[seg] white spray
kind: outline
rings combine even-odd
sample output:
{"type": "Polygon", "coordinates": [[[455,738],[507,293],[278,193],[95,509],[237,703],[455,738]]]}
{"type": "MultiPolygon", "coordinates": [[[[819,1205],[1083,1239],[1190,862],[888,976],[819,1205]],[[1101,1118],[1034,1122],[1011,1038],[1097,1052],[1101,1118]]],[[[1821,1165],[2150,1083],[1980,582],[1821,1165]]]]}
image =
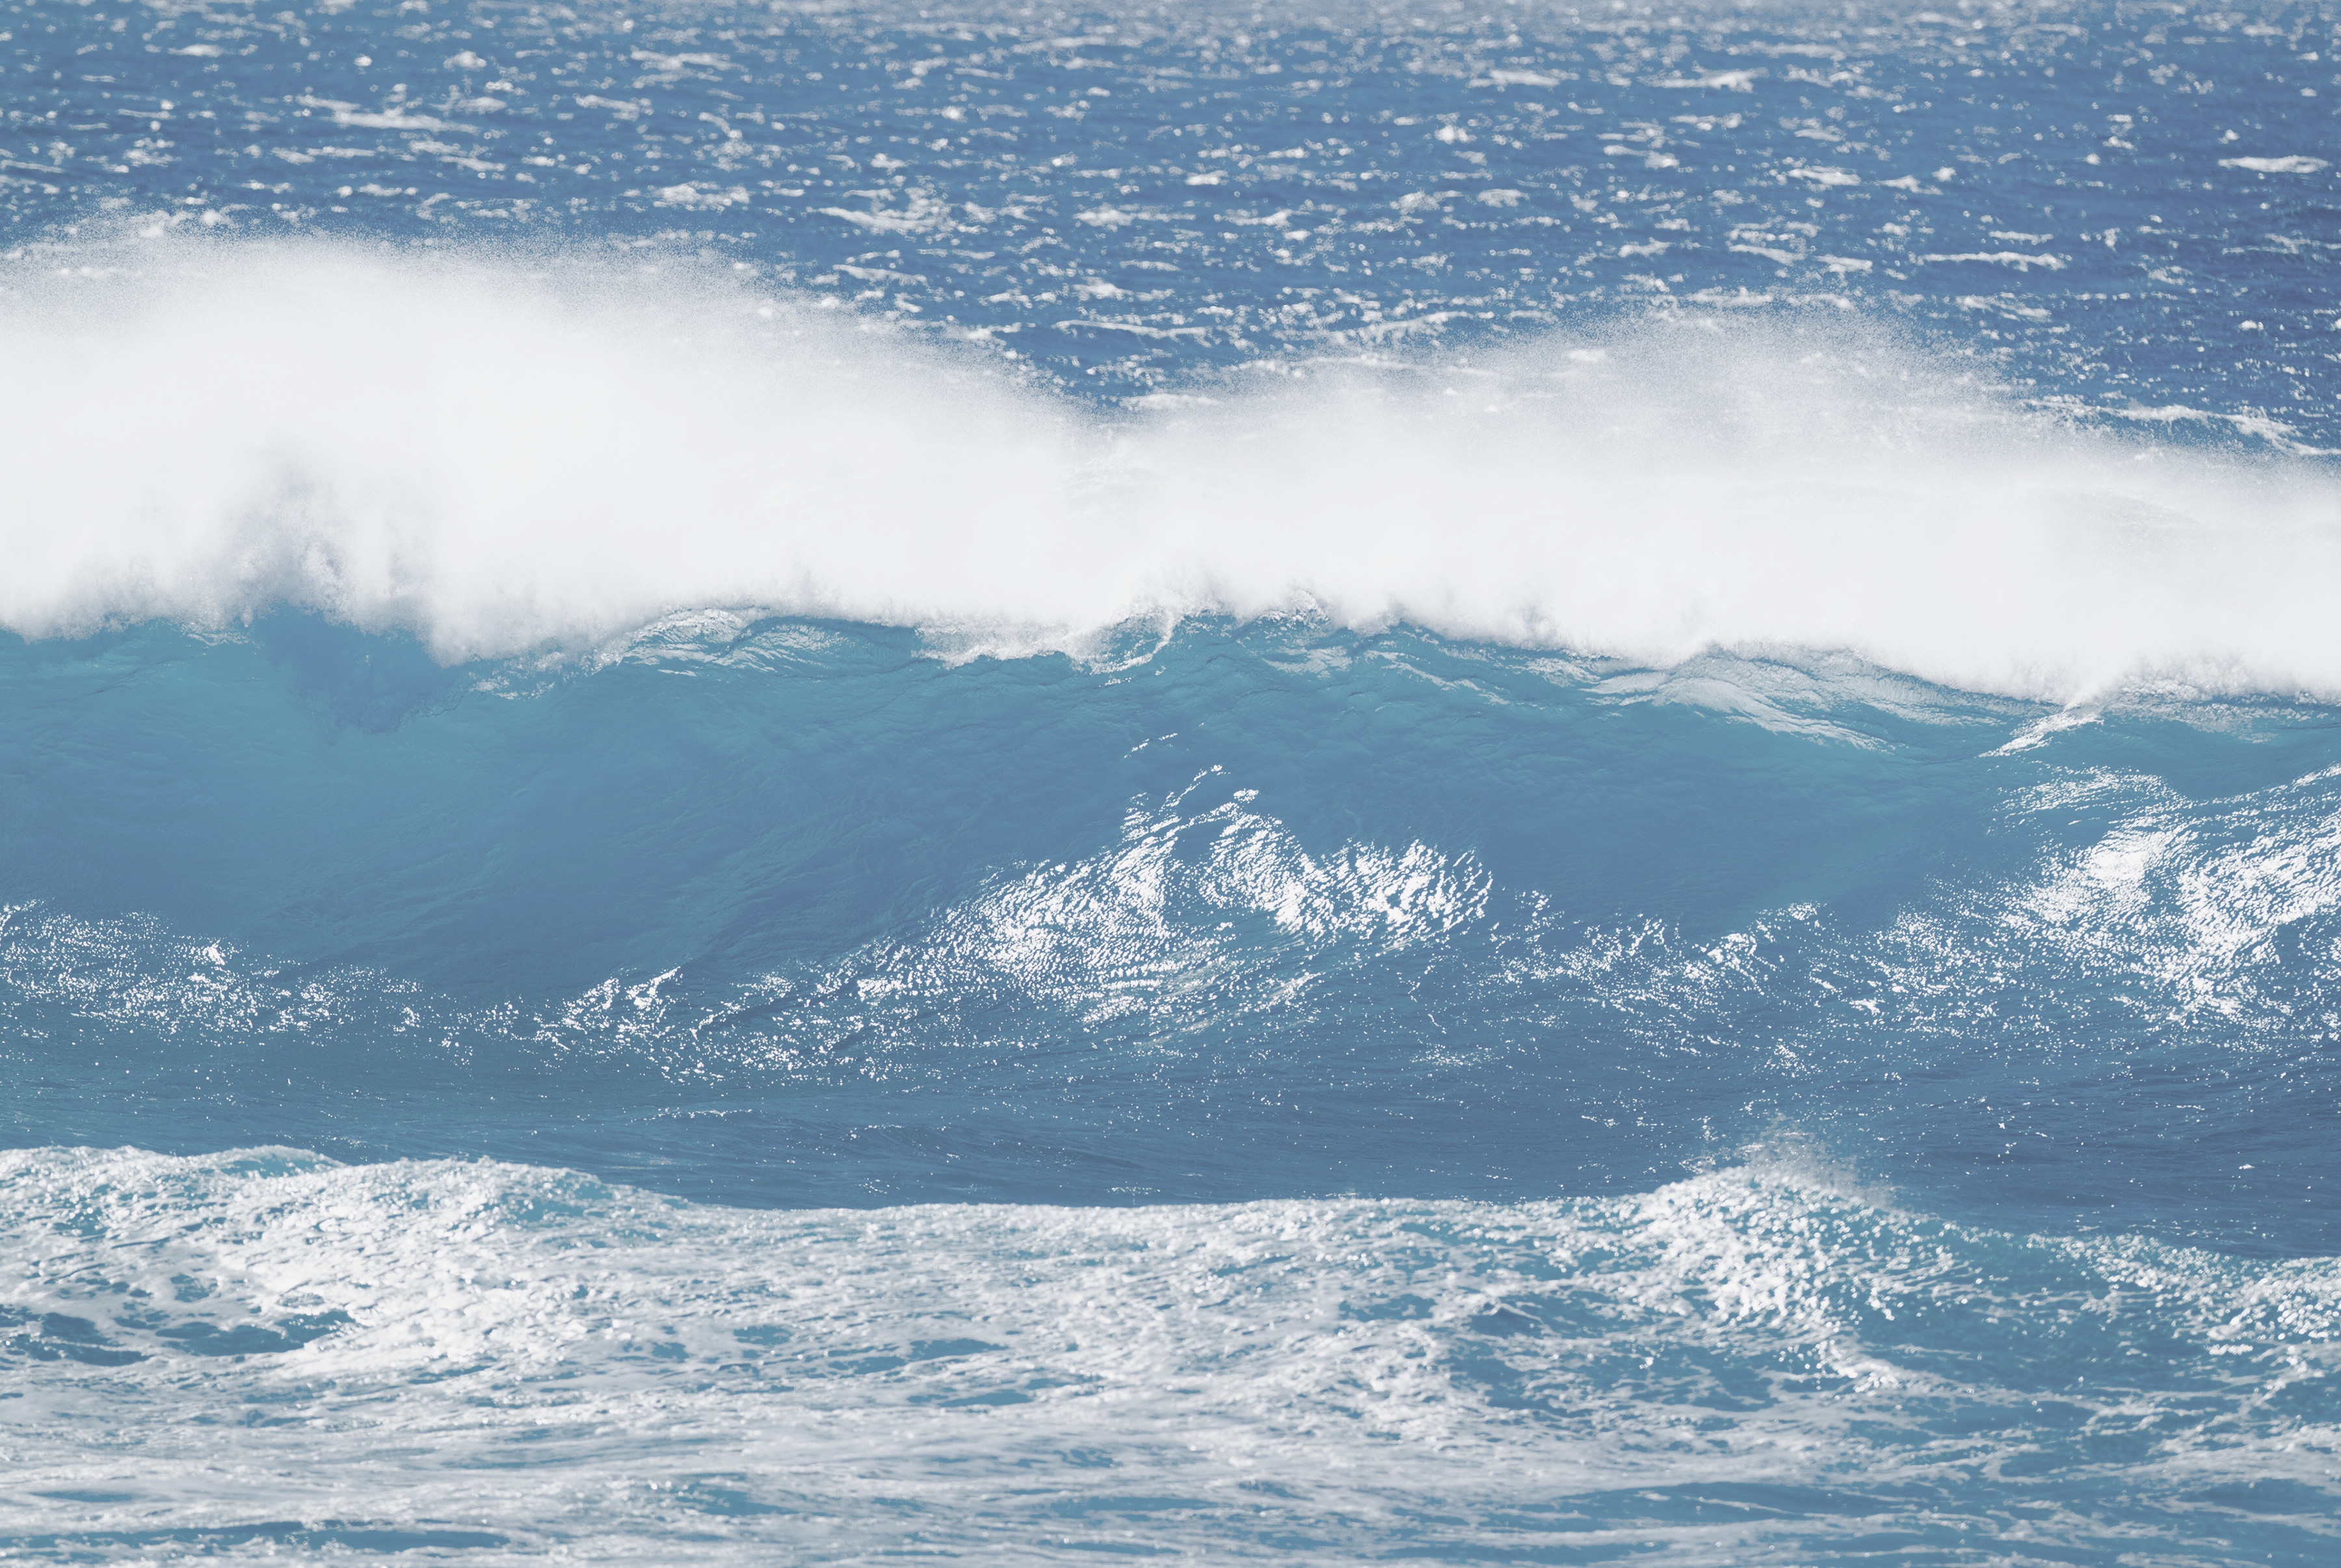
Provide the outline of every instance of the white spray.
{"type": "Polygon", "coordinates": [[[1406,620],[1455,636],[1579,649],[1663,666],[1705,649],[1840,650],[1951,686],[2067,700],[2143,678],[2216,688],[2341,691],[2341,482],[2313,461],[2226,459],[2062,427],[1874,332],[1817,339],[1708,321],[1656,324],[1597,342],[1558,338],[1493,362],[1331,370],[1111,421],[891,332],[702,277],[251,244],[151,256],[128,277],[15,269],[0,308],[1,626],[36,638],[159,616],[214,625],[286,604],[420,635],[445,660],[591,644],[682,608],[753,608],[939,628],[1017,648],[1069,647],[1134,615],[1311,610],[1355,627],[1406,620]]]}

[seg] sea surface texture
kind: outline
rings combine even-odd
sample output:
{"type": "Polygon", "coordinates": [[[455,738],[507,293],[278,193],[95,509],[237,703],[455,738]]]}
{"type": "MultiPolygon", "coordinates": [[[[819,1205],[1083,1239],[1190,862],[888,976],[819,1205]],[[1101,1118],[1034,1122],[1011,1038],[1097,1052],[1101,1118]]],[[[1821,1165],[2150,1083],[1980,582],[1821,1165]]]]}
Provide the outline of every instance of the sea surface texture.
{"type": "Polygon", "coordinates": [[[2341,10],[2310,4],[1147,5],[17,2],[0,27],[0,1560],[49,1563],[1089,1563],[1121,1555],[1224,1563],[2166,1568],[2341,1563],[2341,10]]]}

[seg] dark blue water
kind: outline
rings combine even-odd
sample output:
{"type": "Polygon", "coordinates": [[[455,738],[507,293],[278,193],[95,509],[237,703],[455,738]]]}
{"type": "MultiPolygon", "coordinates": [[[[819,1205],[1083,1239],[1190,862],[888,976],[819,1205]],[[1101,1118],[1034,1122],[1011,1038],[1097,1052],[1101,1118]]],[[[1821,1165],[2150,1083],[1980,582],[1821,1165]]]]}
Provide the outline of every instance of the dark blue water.
{"type": "Polygon", "coordinates": [[[2333,194],[2333,157],[2331,18],[2318,6],[2138,11],[2091,6],[1715,10],[1356,7],[1336,13],[728,7],[339,6],[271,14],[206,5],[160,12],[99,3],[23,10],[11,24],[8,208],[20,245],[118,213],[250,235],[321,233],[448,246],[543,240],[698,248],[832,304],[921,332],[985,336],[1086,394],[1120,398],[1190,382],[1205,369],[1511,338],[1652,303],[1784,312],[1858,310],[1910,322],[2039,395],[2097,412],[2235,422],[2253,439],[2331,444],[2333,194]]]}
{"type": "Polygon", "coordinates": [[[2334,480],[2335,22],[2326,8],[1151,13],[407,5],[274,12],[75,5],[8,10],[0,315],[0,1547],[29,1560],[1092,1561],[1098,1553],[1300,1562],[2319,1563],[2335,1554],[2341,1224],[2341,486],[2334,480]]]}

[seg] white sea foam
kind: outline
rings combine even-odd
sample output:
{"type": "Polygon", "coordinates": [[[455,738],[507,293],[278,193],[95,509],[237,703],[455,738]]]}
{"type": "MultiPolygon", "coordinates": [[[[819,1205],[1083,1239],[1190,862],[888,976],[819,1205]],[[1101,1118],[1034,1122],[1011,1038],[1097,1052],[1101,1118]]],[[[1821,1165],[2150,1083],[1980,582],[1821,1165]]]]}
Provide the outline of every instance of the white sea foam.
{"type": "Polygon", "coordinates": [[[12,477],[0,515],[0,626],[40,637],[157,616],[214,625],[286,603],[418,634],[445,660],[591,645],[683,608],[760,608],[946,629],[993,649],[1071,647],[1135,615],[1308,608],[1357,627],[1405,620],[1457,636],[1601,651],[1663,668],[1710,648],[1839,650],[1951,686],[2069,700],[2146,674],[2215,688],[2341,691],[2341,481],[2297,456],[2224,457],[2059,426],[1884,337],[1802,338],[1692,318],[1519,350],[1499,362],[1325,370],[1111,420],[904,338],[702,276],[291,246],[191,246],[140,253],[127,269],[58,267],[59,253],[17,253],[0,310],[0,459],[12,477]]]}
{"type": "MultiPolygon", "coordinates": [[[[1977,1533],[2021,1536],[2054,1557],[2106,1538],[2128,1498],[2273,1480],[2286,1532],[2325,1532],[2336,1436],[2316,1400],[2341,1312],[2334,1260],[2235,1260],[2137,1239],[2017,1238],[1882,1208],[1809,1176],[1724,1170],[1632,1196],[1510,1204],[1345,1200],[1105,1210],[984,1206],[767,1213],[685,1204],[552,1169],[454,1160],[344,1166],[286,1148],[175,1159],[139,1150],[0,1153],[0,1365],[11,1367],[15,1526],[126,1560],[143,1546],[325,1546],[337,1531],[465,1562],[866,1561],[901,1552],[1021,1563],[1172,1552],[1302,1563],[1660,1550],[1670,1563],[1838,1560],[1889,1533],[1958,1561],[1977,1533]]],[[[2168,1560],[2235,1539],[2234,1518],[2172,1513],[2168,1560]]]]}

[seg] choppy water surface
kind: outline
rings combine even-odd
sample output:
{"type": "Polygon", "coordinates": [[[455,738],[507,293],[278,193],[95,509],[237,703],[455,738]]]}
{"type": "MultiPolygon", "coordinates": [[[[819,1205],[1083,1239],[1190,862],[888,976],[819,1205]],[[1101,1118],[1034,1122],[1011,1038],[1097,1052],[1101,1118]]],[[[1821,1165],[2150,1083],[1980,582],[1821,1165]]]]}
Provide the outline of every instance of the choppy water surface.
{"type": "Polygon", "coordinates": [[[21,243],[115,212],[249,235],[324,232],[448,244],[538,237],[691,244],[839,309],[998,342],[1086,393],[1121,398],[1190,383],[1199,370],[1509,338],[1653,302],[1781,313],[1848,309],[1914,323],[2046,396],[2156,422],[2229,422],[2256,440],[2331,445],[2333,195],[2333,18],[2324,6],[1639,9],[1632,8],[1031,11],[528,5],[130,6],[96,3],[22,10],[12,24],[7,197],[21,243]]]}
{"type": "Polygon", "coordinates": [[[1039,12],[344,4],[279,12],[94,3],[0,12],[0,1554],[36,1561],[1086,1562],[1104,1553],[1293,1562],[2321,1563],[2336,1554],[2341,1230],[2341,482],[2336,482],[2336,21],[2329,7],[1039,12]]]}

